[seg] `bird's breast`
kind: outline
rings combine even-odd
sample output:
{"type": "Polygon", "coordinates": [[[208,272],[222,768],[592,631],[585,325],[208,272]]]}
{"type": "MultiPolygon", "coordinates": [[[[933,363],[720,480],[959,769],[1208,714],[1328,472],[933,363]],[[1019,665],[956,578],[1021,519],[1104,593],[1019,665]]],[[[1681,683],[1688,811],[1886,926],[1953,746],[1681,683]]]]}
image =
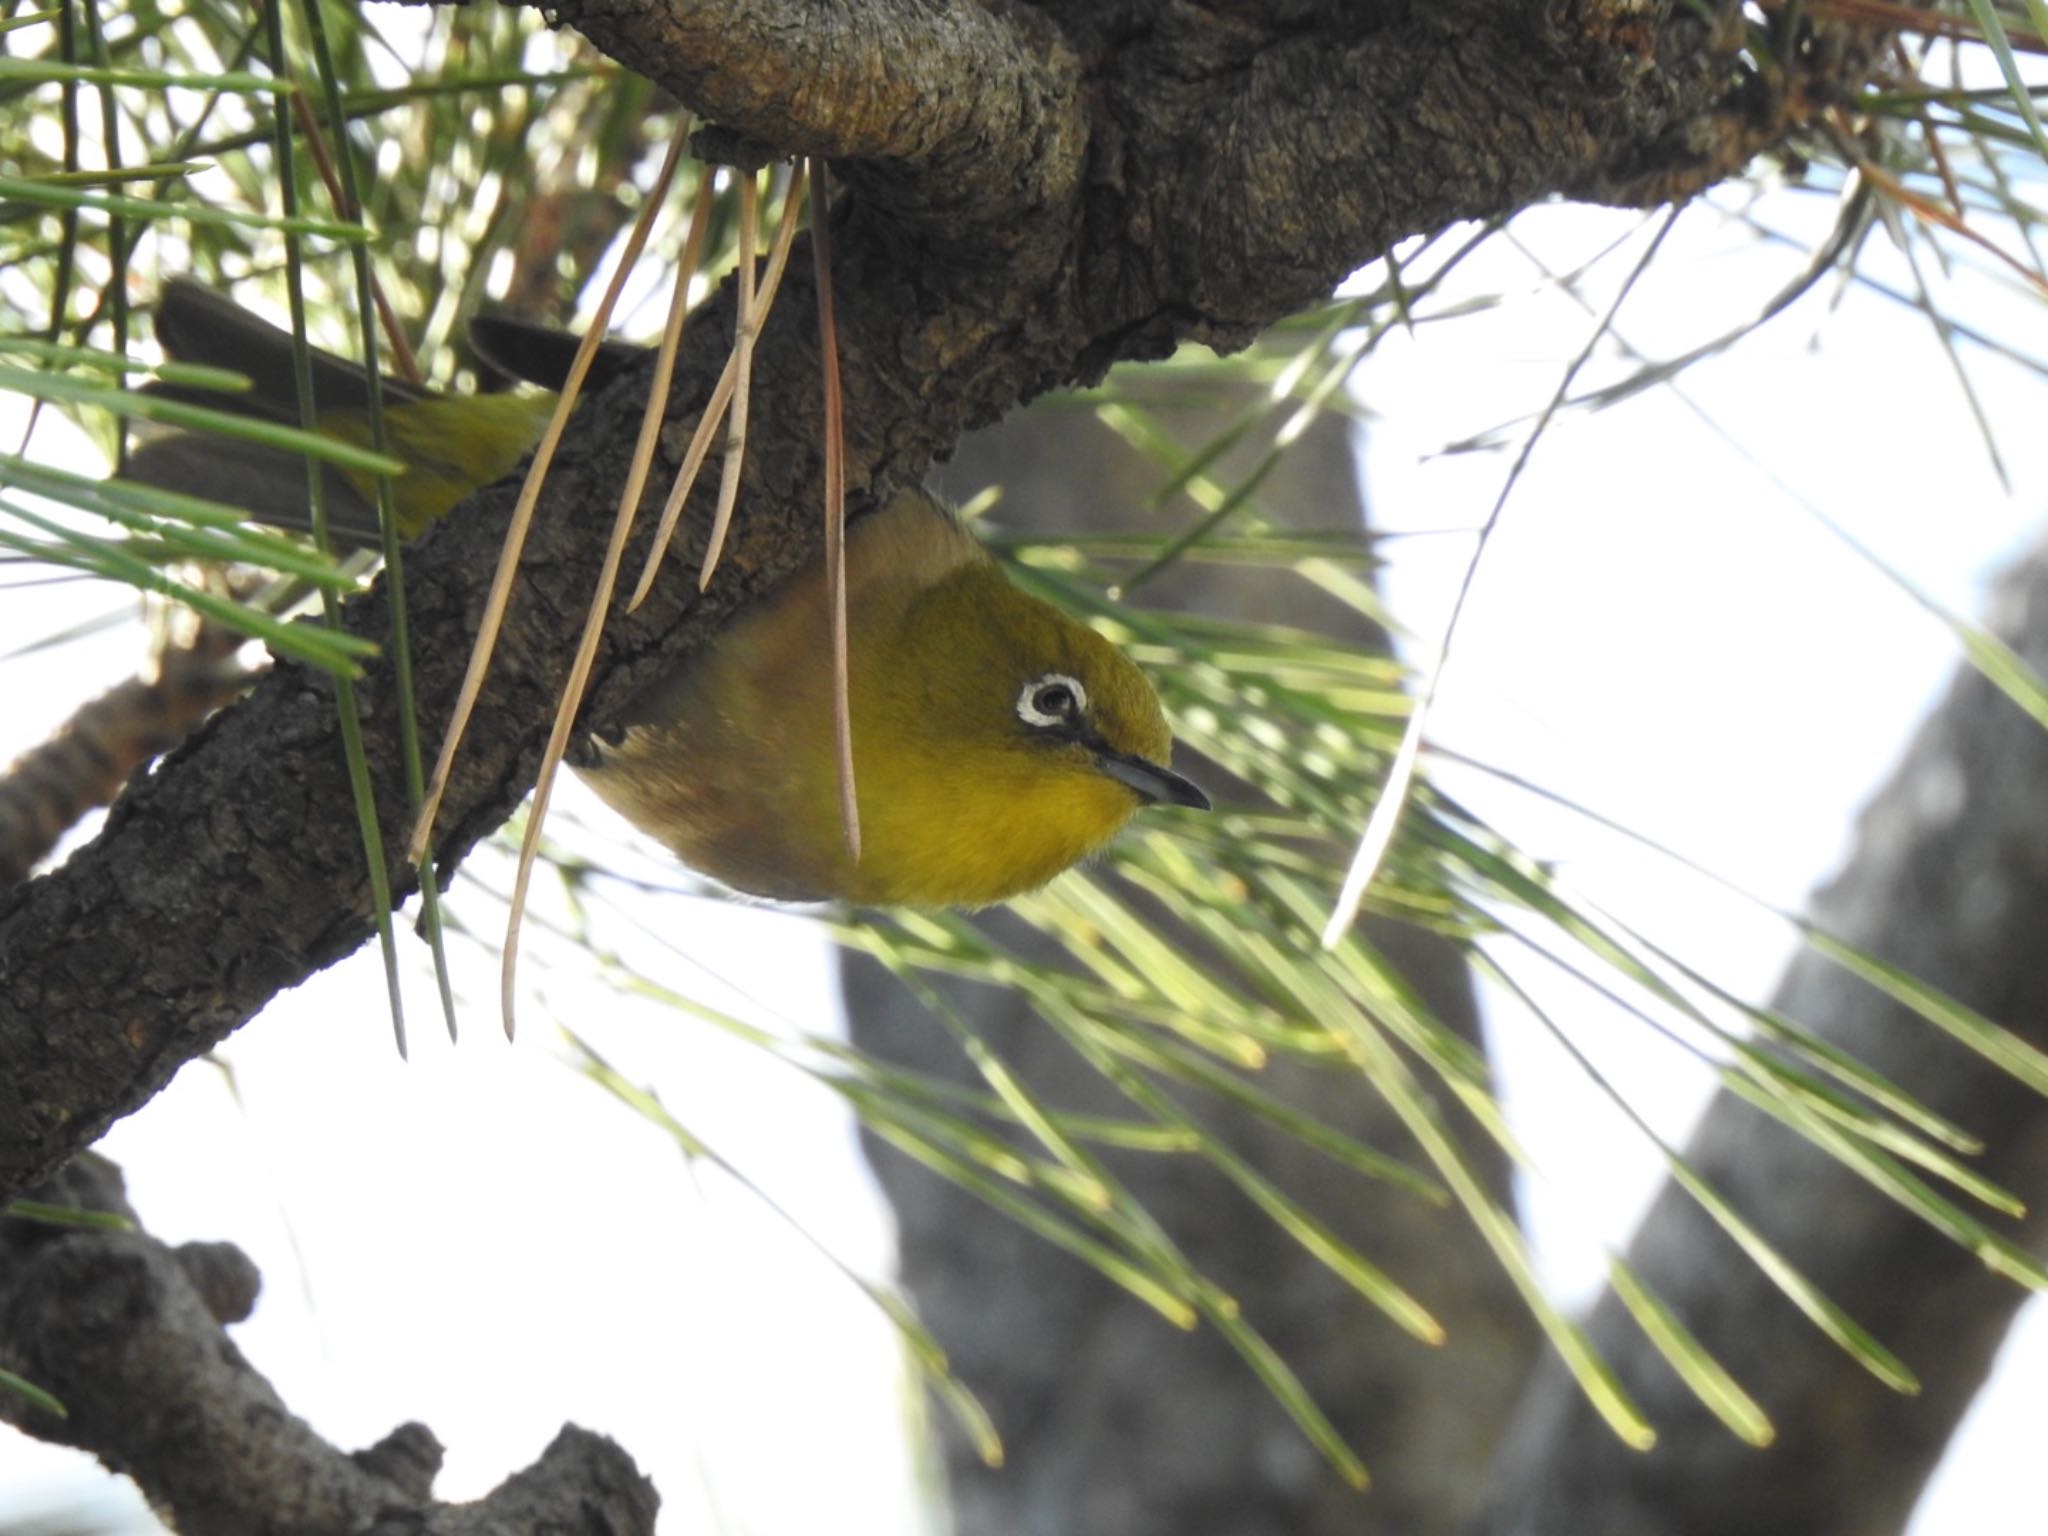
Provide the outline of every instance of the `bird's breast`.
{"type": "Polygon", "coordinates": [[[1130,790],[1097,774],[1078,772],[1051,780],[892,751],[880,744],[855,751],[862,852],[857,860],[849,852],[840,819],[836,767],[829,753],[809,751],[790,743],[748,742],[727,729],[701,733],[723,738],[718,750],[681,751],[664,740],[669,731],[633,733],[585,773],[602,798],[700,872],[748,894],[793,901],[837,899],[860,905],[973,908],[995,904],[1037,887],[1107,843],[1138,807],[1130,790]]]}

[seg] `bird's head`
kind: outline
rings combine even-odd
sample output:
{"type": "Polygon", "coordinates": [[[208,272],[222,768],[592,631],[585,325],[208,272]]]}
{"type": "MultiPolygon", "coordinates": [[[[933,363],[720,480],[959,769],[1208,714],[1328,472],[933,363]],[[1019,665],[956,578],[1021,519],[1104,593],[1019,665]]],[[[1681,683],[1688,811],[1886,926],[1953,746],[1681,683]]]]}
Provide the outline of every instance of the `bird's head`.
{"type": "Polygon", "coordinates": [[[919,706],[927,722],[942,721],[945,750],[970,774],[1003,782],[1025,815],[1033,804],[1087,808],[1095,819],[1120,821],[1145,804],[1209,808],[1202,790],[1170,768],[1173,740],[1157,692],[1131,659],[1096,631],[1011,583],[992,562],[970,567],[929,595],[910,618],[933,665],[922,669],[929,688],[919,706]]]}
{"type": "Polygon", "coordinates": [[[1168,767],[1173,742],[1157,695],[1134,663],[1091,631],[1081,627],[1078,634],[1095,645],[1073,645],[1060,663],[1024,676],[1012,705],[1022,749],[1070,772],[1097,774],[1131,791],[1138,804],[1160,803],[1208,810],[1210,802],[1200,788],[1168,767]]]}

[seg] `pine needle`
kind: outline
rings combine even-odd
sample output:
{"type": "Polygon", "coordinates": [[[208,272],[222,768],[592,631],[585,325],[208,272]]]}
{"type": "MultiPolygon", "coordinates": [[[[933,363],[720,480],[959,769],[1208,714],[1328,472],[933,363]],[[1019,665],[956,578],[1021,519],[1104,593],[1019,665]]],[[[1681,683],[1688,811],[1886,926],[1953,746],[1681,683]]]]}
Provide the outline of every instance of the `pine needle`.
{"type": "Polygon", "coordinates": [[[425,857],[442,797],[451,775],[454,759],[480,693],[509,602],[511,587],[542,486],[626,278],[638,261],[687,140],[690,122],[681,118],[670,142],[666,157],[631,232],[615,272],[578,347],[550,422],[536,449],[506,534],[478,635],[443,745],[408,847],[408,858],[415,863],[425,857]]]}
{"type": "Polygon", "coordinates": [[[825,496],[825,553],[828,590],[831,594],[831,655],[835,736],[841,823],[850,859],[859,863],[861,843],[853,754],[850,691],[850,650],[845,561],[845,450],[842,395],[832,285],[826,162],[813,160],[810,203],[823,396],[823,435],[825,496]]]}
{"type": "Polygon", "coordinates": [[[1661,247],[1683,211],[1683,204],[1672,207],[1578,356],[1569,364],[1554,394],[1529,433],[1478,536],[1479,541],[1456,596],[1443,643],[1412,714],[1384,786],[1365,827],[1321,938],[1324,947],[1333,949],[1356,920],[1367,891],[1392,842],[1415,777],[1427,721],[1482,556],[1512,492],[1555,413],[1566,402],[1571,385],[1661,247]]]}
{"type": "MultiPolygon", "coordinates": [[[[684,504],[692,490],[713,436],[733,398],[738,381],[739,353],[734,349],[705,407],[668,497],[643,572],[627,605],[628,613],[637,610],[651,590],[684,504]]],[[[784,214],[755,301],[759,318],[765,319],[777,293],[795,232],[794,205],[800,193],[802,172],[800,165],[786,195],[784,214]]]]}
{"type": "Polygon", "coordinates": [[[699,591],[706,589],[717,565],[737,499],[746,443],[753,359],[758,328],[756,317],[756,241],[758,218],[758,186],[754,173],[741,178],[737,265],[735,273],[736,305],[733,356],[736,382],[727,421],[727,439],[711,532],[698,580],[699,591]]]}
{"type": "Polygon", "coordinates": [[[538,775],[520,851],[501,962],[501,1002],[507,1038],[513,1035],[518,936],[553,785],[574,727],[617,584],[618,573],[656,450],[688,306],[688,292],[708,229],[714,177],[704,175],[680,260],[677,265],[668,314],[628,475],[620,493],[613,530],[569,676],[565,682],[538,775]]]}

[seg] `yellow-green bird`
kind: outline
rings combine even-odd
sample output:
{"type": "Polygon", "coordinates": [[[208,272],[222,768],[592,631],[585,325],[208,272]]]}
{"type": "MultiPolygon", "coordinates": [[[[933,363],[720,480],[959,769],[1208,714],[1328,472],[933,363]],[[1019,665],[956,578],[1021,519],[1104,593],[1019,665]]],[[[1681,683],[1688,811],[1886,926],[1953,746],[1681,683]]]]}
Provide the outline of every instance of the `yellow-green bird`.
{"type": "MultiPolygon", "coordinates": [[[[1103,846],[1145,804],[1208,808],[1202,791],[1169,767],[1173,741],[1156,693],[1135,664],[1095,631],[1019,588],[953,515],[921,491],[905,493],[849,526],[846,550],[852,737],[862,850],[855,861],[841,836],[829,662],[828,595],[821,561],[742,614],[629,705],[623,736],[580,770],[603,798],[694,868],[738,890],[770,898],[931,907],[989,905],[1033,889],[1103,846]]],[[[540,433],[553,402],[547,394],[449,397],[402,389],[386,410],[406,471],[395,483],[402,525],[412,532],[474,488],[510,473],[540,433]]],[[[257,381],[250,395],[206,396],[209,405],[296,413],[287,335],[194,283],[167,285],[157,316],[160,342],[177,359],[235,369],[257,381]]],[[[130,477],[251,508],[266,523],[306,526],[304,459],[188,435],[146,445],[129,459],[130,477]]],[[[364,374],[356,364],[320,353],[314,390],[320,430],[364,442],[364,374]]],[[[558,380],[573,340],[495,320],[478,339],[525,373],[558,380]]],[[[330,474],[330,521],[345,536],[369,539],[376,525],[369,488],[330,474]]]]}

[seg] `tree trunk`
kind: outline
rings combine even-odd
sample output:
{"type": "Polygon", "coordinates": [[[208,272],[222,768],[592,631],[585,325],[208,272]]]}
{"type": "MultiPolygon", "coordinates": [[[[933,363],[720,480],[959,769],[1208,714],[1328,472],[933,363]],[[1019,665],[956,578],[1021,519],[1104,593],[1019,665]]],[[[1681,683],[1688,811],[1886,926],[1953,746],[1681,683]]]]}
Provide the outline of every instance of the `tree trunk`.
{"type": "MultiPolygon", "coordinates": [[[[1637,1457],[1603,1431],[1559,1367],[1547,1363],[1527,1394],[1495,1478],[1481,1536],[1877,1536],[1900,1530],[2029,1293],[1746,1106],[1724,1095],[1711,1109],[1685,1155],[1782,1253],[1920,1376],[1918,1396],[1894,1395],[1823,1338],[1677,1187],[1665,1189],[1633,1242],[1630,1259],[1762,1404],[1779,1430],[1775,1445],[1760,1453],[1734,1442],[1683,1390],[1610,1294],[1595,1308],[1592,1335],[1663,1433],[1657,1451],[1637,1457]]],[[[2048,978],[2040,939],[2048,902],[2048,733],[1973,671],[1962,673],[1863,818],[1849,867],[1815,899],[1818,925],[2048,1048],[2048,978]]],[[[2021,1198],[2031,1213],[2012,1236],[2037,1255],[2048,1250],[2048,1114],[2041,1097],[1814,952],[1804,951],[1784,978],[1773,1005],[1857,1056],[1986,1143],[1979,1171],[2021,1198]]],[[[2038,674],[2048,671],[2048,553],[2037,551],[2002,580],[1991,624],[2038,674]]]]}

